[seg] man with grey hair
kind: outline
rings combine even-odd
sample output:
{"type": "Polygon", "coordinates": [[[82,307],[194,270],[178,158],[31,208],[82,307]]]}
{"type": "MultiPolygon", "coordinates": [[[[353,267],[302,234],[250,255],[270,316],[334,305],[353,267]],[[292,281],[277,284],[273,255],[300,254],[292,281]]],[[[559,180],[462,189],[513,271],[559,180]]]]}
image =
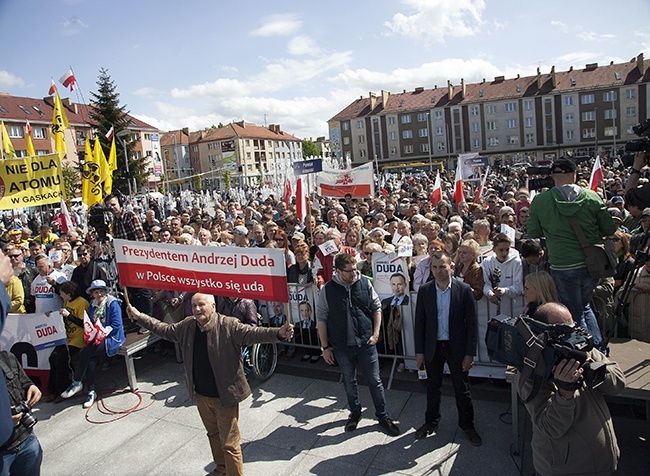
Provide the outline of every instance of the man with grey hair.
{"type": "Polygon", "coordinates": [[[31,295],[34,296],[35,306],[35,312],[49,314],[50,312],[60,310],[63,306],[63,300],[56,292],[58,285],[66,281],[66,276],[62,273],[53,269],[52,261],[45,255],[38,255],[35,260],[38,275],[33,280],[31,286],[31,295]]]}

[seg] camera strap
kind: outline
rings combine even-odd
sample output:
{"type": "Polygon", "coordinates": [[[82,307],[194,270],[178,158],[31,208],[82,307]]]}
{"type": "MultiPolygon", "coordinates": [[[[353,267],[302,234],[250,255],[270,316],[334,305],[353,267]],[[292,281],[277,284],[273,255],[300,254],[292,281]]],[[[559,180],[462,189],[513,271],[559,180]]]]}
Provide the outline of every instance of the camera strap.
{"type": "Polygon", "coordinates": [[[521,392],[522,399],[526,404],[535,397],[541,388],[546,378],[546,365],[543,359],[540,359],[545,345],[543,338],[534,334],[524,319],[520,318],[516,321],[516,326],[519,332],[524,339],[528,348],[528,353],[524,359],[524,366],[521,370],[520,386],[526,389],[527,396],[521,392]]]}

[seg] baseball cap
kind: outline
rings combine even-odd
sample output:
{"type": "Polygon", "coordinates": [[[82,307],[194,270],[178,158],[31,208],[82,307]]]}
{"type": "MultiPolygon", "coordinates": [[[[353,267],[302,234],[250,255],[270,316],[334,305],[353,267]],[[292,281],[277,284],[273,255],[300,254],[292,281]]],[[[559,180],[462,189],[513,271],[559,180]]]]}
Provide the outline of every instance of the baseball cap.
{"type": "Polygon", "coordinates": [[[650,216],[650,207],[646,208],[644,208],[641,215],[642,217],[645,216],[650,216]]]}
{"type": "Polygon", "coordinates": [[[237,226],[235,226],[233,230],[233,233],[241,234],[242,235],[246,235],[248,234],[248,230],[245,226],[239,225],[237,226]]]}
{"type": "Polygon", "coordinates": [[[296,232],[292,235],[292,239],[305,240],[305,235],[301,232],[296,232]]]}
{"type": "Polygon", "coordinates": [[[554,161],[551,169],[551,173],[554,174],[573,173],[577,168],[575,163],[573,160],[561,157],[554,161]]]}
{"type": "Polygon", "coordinates": [[[611,204],[615,205],[616,204],[622,204],[624,201],[622,197],[617,195],[611,198],[611,204]]]}

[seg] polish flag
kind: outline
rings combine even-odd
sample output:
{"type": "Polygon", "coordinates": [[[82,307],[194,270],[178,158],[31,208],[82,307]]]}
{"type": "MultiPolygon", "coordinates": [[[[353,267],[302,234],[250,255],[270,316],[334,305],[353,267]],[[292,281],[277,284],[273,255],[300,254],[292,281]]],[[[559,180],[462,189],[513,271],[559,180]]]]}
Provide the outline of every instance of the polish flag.
{"type": "Polygon", "coordinates": [[[60,207],[61,209],[61,231],[66,232],[75,229],[65,201],[62,198],[60,207]]]}
{"type": "Polygon", "coordinates": [[[291,200],[292,193],[292,189],[291,182],[288,177],[285,180],[284,192],[282,198],[285,204],[289,207],[291,200]]]}
{"type": "Polygon", "coordinates": [[[26,133],[28,136],[32,136],[32,128],[30,123],[29,120],[26,120],[26,124],[25,129],[26,127],[26,133]]]}
{"type": "Polygon", "coordinates": [[[462,161],[459,156],[458,160],[455,177],[455,187],[453,197],[455,203],[457,204],[461,202],[465,201],[463,180],[462,179],[462,161]]]}
{"type": "Polygon", "coordinates": [[[108,141],[110,141],[113,139],[114,135],[114,126],[112,126],[106,134],[105,136],[108,141]]]}
{"type": "Polygon", "coordinates": [[[489,175],[489,166],[488,166],[483,177],[479,187],[476,192],[474,199],[474,203],[477,203],[482,196],[487,176],[489,175]]]}
{"type": "Polygon", "coordinates": [[[53,79],[51,81],[51,85],[48,91],[48,95],[51,96],[53,96],[57,91],[57,87],[53,79]]]}
{"type": "Polygon", "coordinates": [[[593,191],[597,191],[600,184],[604,179],[604,176],[602,171],[601,164],[599,156],[597,156],[591,173],[589,184],[589,188],[593,191]]]}
{"type": "Polygon", "coordinates": [[[76,87],[76,80],[73,73],[71,69],[70,69],[59,79],[60,83],[64,85],[64,87],[68,88],[71,90],[69,91],[74,91],[76,87]]]}
{"type": "Polygon", "coordinates": [[[296,184],[296,216],[301,223],[302,223],[307,214],[307,209],[306,196],[303,190],[303,182],[302,177],[298,177],[296,184]]]}
{"type": "Polygon", "coordinates": [[[441,185],[440,174],[438,170],[436,177],[432,193],[430,199],[431,202],[434,207],[442,200],[442,196],[441,185]]]}

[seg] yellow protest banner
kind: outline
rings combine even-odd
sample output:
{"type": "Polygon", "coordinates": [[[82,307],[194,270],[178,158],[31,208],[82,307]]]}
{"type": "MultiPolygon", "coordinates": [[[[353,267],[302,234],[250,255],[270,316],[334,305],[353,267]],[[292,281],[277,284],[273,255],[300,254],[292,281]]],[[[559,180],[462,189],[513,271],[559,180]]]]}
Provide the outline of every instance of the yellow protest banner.
{"type": "Polygon", "coordinates": [[[59,153],[23,158],[8,159],[0,163],[0,210],[42,205],[52,203],[59,203],[63,195],[63,180],[61,172],[59,153]]]}

